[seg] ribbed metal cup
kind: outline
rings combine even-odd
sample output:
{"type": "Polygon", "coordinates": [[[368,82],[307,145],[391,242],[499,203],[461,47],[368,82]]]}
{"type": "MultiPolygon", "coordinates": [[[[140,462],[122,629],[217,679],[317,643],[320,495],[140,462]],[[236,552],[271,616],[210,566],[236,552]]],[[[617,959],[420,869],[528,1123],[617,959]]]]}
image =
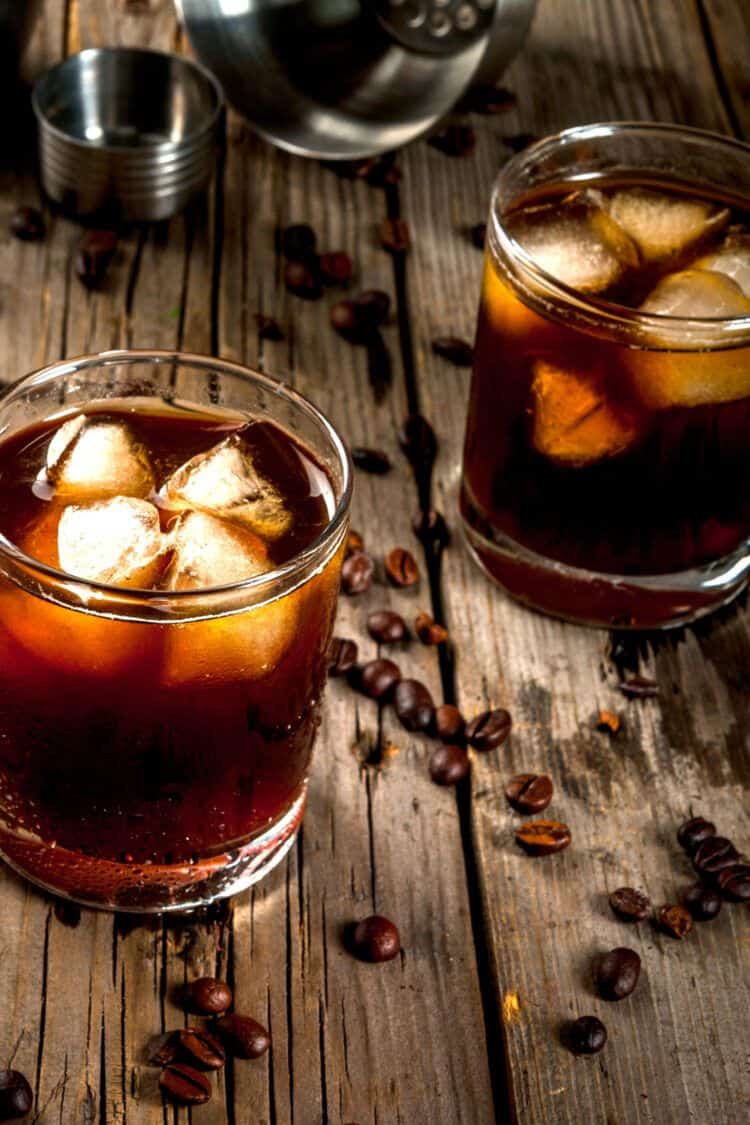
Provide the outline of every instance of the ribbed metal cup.
{"type": "Polygon", "coordinates": [[[176,213],[208,186],[214,169],[224,119],[222,90],[211,74],[202,67],[173,54],[127,48],[96,48],[80,52],[47,71],[35,85],[31,101],[39,124],[40,174],[46,194],[76,216],[112,211],[128,220],[162,220],[176,213]]]}

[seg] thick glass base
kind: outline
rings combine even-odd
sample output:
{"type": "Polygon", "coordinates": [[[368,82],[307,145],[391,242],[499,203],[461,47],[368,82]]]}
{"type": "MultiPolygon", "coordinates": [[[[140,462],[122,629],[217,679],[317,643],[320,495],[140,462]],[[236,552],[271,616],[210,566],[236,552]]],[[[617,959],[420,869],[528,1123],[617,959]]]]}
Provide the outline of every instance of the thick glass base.
{"type": "Polygon", "coordinates": [[[307,796],[306,782],[288,811],[262,834],[227,852],[191,863],[166,865],[146,864],[141,866],[97,859],[0,829],[0,855],[18,873],[45,890],[88,907],[136,913],[155,913],[190,910],[241,892],[267,875],[283,858],[292,846],[303,817],[307,796]]]}
{"type": "Polygon", "coordinates": [[[565,565],[528,550],[500,532],[492,542],[468,521],[466,512],[462,510],[462,523],[469,552],[488,576],[513,597],[530,607],[565,620],[596,627],[623,629],[649,629],[674,627],[694,621],[726,604],[738,595],[746,586],[749,562],[745,545],[735,553],[702,568],[674,574],[652,575],[607,575],[565,565]]]}

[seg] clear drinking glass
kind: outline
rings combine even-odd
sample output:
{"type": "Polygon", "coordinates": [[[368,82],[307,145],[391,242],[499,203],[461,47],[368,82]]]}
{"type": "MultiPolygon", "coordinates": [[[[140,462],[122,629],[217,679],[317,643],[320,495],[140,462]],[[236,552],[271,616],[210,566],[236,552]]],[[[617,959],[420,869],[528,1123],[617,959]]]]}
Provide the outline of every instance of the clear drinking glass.
{"type": "Polygon", "coordinates": [[[508,162],[496,182],[491,208],[459,503],[470,550],[487,574],[523,602],[569,620],[616,627],[659,627],[693,620],[733,598],[747,582],[750,492],[750,148],[729,138],[671,125],[613,123],[570,129],[540,142],[508,162]]]}
{"type": "Polygon", "coordinates": [[[16,383],[0,401],[0,440],[47,420],[105,404],[107,409],[151,413],[155,408],[187,418],[208,416],[237,426],[247,417],[270,420],[294,439],[326,482],[329,520],[317,538],[284,564],[235,584],[207,590],[131,590],[82,581],[35,560],[0,535],[0,852],[15,869],[52,892],[93,906],[143,912],[190,908],[239,891],[266,874],[290,848],[304,813],[310,755],[317,726],[348,522],[351,482],[349,455],[336,430],[308,400],[267,376],[229,362],[186,354],[129,350],[59,362],[16,383]]]}

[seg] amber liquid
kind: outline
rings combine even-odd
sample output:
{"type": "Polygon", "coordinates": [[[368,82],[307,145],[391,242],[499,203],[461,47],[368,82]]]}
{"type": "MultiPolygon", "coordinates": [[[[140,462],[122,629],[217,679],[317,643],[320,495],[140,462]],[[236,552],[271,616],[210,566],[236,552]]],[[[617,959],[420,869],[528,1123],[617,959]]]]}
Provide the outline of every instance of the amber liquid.
{"type": "MultiPolygon", "coordinates": [[[[750,387],[750,348],[690,353],[632,346],[594,334],[579,323],[526,304],[489,253],[483,282],[465,446],[461,506],[465,522],[478,534],[473,545],[485,567],[518,597],[560,615],[617,625],[650,624],[691,609],[684,595],[659,600],[627,591],[627,576],[676,574],[726,556],[742,544],[750,531],[750,396],[737,391],[737,385],[750,387]],[[601,575],[626,576],[618,591],[584,577],[562,580],[492,548],[510,541],[547,560],[601,575]],[[682,387],[684,379],[717,386],[716,401],[685,405],[668,401],[672,386],[682,387]]],[[[600,300],[635,308],[659,279],[659,266],[631,270],[612,291],[598,294],[600,300]]],[[[561,198],[571,187],[563,185],[523,203],[534,206],[561,198]]],[[[690,261],[672,261],[662,272],[688,268],[690,261]]],[[[695,607],[701,606],[705,595],[695,594],[695,607]]]]}
{"type": "MultiPolygon", "coordinates": [[[[0,583],[0,805],[3,824],[0,846],[9,858],[48,886],[79,896],[82,877],[85,899],[124,906],[148,906],[151,891],[142,884],[149,871],[181,864],[189,880],[191,867],[211,866],[276,823],[300,794],[307,772],[325,676],[325,659],[335,607],[339,560],[336,555],[325,569],[298,589],[266,605],[236,614],[171,624],[126,621],[52,604],[3,579],[0,583]]],[[[268,546],[273,563],[283,563],[314,541],[329,521],[333,504],[330,481],[311,453],[276,425],[263,421],[252,428],[253,451],[259,471],[278,488],[293,516],[291,531],[268,546]]],[[[0,445],[0,529],[12,541],[53,566],[59,507],[33,483],[54,425],[48,424],[13,435],[0,445]]],[[[198,414],[127,412],[128,426],[149,452],[159,481],[191,457],[221,441],[237,424],[198,414]]],[[[165,528],[175,514],[161,513],[165,528]]]]}

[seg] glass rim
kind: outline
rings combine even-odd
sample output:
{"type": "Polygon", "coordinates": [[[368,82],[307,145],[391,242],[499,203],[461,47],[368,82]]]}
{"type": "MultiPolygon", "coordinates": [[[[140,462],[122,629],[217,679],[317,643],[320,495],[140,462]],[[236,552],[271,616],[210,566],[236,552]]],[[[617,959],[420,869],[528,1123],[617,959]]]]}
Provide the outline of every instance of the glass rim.
{"type": "MultiPolygon", "coordinates": [[[[190,352],[149,349],[117,349],[60,360],[21,377],[0,392],[0,426],[5,406],[30,388],[44,385],[64,376],[99,367],[141,363],[160,365],[178,364],[220,373],[224,372],[262,386],[265,390],[298,408],[321,429],[332,445],[342,470],[341,493],[330,519],[314,540],[290,559],[267,572],[225,585],[173,591],[131,588],[79,578],[26,554],[0,531],[0,560],[8,558],[39,580],[65,585],[65,589],[106,597],[113,605],[149,606],[156,610],[173,605],[195,605],[231,594],[269,590],[280,582],[289,582],[289,589],[293,589],[293,580],[336,545],[348,517],[353,487],[353,468],[348,447],[334,425],[307,397],[279,379],[234,361],[190,352]]],[[[274,593],[267,600],[276,600],[290,590],[274,593]]],[[[261,598],[242,608],[253,608],[265,600],[261,598]]],[[[229,612],[239,612],[236,606],[229,612]]]]}
{"type": "MultiPolygon", "coordinates": [[[[520,267],[535,283],[544,297],[562,302],[566,308],[573,307],[596,326],[630,330],[637,329],[651,335],[651,348],[655,337],[664,336],[664,349],[693,350],[702,346],[734,347],[750,340],[750,313],[736,317],[693,318],[645,312],[586,294],[566,284],[541,268],[523,248],[506,230],[502,220],[500,197],[514,177],[524,176],[538,159],[574,143],[595,141],[619,135],[672,136],[739,153],[747,159],[750,174],[750,144],[716,132],[671,123],[623,120],[608,122],[599,122],[570,127],[541,139],[508,160],[496,178],[491,198],[488,246],[491,252],[493,238],[506,260],[520,267]],[[695,337],[707,342],[702,345],[695,337]]],[[[588,185],[603,177],[599,173],[585,172],[569,181],[573,185],[588,185]]]]}

